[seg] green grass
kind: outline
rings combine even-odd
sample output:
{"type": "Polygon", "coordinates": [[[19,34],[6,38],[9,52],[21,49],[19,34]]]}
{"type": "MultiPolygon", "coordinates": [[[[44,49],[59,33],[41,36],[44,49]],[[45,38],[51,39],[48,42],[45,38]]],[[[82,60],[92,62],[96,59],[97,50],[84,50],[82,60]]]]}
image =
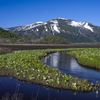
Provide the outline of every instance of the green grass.
{"type": "Polygon", "coordinates": [[[80,48],[77,49],[73,49],[77,51],[72,51],[68,52],[68,54],[75,57],[76,59],[77,57],[77,59],[80,64],[88,66],[92,68],[100,69],[100,48],[85,48],[81,49],[83,48],[79,49],[80,48]]]}
{"type": "MultiPolygon", "coordinates": [[[[61,72],[57,69],[53,68],[49,66],[47,66],[41,61],[41,57],[42,58],[48,54],[46,53],[54,52],[65,51],[69,49],[51,49],[53,50],[47,49],[49,50],[36,50],[20,51],[16,51],[12,53],[3,55],[0,55],[0,75],[3,75],[12,76],[20,80],[28,81],[28,82],[41,84],[45,86],[54,87],[52,88],[67,89],[79,91],[93,91],[97,89],[95,87],[99,86],[96,84],[96,85],[88,83],[87,80],[83,80],[79,78],[65,75],[61,74],[61,72]]],[[[69,50],[71,50],[70,48],[69,50]]]]}

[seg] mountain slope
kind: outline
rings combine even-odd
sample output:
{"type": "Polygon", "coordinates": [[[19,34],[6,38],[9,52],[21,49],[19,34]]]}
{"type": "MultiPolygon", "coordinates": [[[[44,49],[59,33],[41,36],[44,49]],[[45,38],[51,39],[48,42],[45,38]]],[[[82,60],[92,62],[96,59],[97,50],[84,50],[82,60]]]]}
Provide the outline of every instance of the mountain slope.
{"type": "Polygon", "coordinates": [[[1,28],[0,29],[0,38],[18,38],[19,39],[21,37],[15,34],[13,34],[8,31],[1,28]]]}
{"type": "Polygon", "coordinates": [[[7,30],[16,34],[20,36],[21,36],[32,39],[38,39],[48,36],[59,36],[66,39],[71,42],[100,42],[100,27],[94,25],[86,22],[77,22],[73,20],[61,18],[57,18],[52,20],[45,22],[47,23],[42,22],[38,22],[33,24],[21,26],[9,28],[7,30]]]}
{"type": "Polygon", "coordinates": [[[11,33],[8,31],[1,28],[0,29],[0,43],[25,43],[30,41],[27,41],[27,39],[21,37],[15,34],[11,33]]]}

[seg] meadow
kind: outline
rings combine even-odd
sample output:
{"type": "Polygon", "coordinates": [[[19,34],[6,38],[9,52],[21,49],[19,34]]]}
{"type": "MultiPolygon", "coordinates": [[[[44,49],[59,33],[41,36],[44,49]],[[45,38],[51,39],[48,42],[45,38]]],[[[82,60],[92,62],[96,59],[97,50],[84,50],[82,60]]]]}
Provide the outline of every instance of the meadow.
{"type": "Polygon", "coordinates": [[[93,68],[99,70],[100,70],[100,48],[80,48],[82,49],[76,48],[78,49],[73,49],[75,50],[67,53],[68,54],[76,58],[79,64],[80,63],[82,65],[83,65],[87,67],[93,68]]]}
{"type": "Polygon", "coordinates": [[[69,51],[71,50],[71,52],[69,52],[69,54],[72,54],[72,52],[83,51],[82,49],[74,49],[70,48],[70,49],[54,49],[36,50],[28,50],[20,51],[22,50],[16,51],[15,51],[11,53],[0,55],[0,75],[3,76],[12,76],[20,80],[28,82],[42,85],[48,87],[52,87],[52,88],[68,90],[77,91],[81,91],[86,92],[91,91],[95,91],[99,89],[100,85],[96,83],[97,84],[89,83],[85,78],[84,80],[77,77],[76,78],[74,77],[61,74],[61,73],[58,69],[52,68],[51,67],[44,64],[43,64],[42,60],[48,53],[65,51],[69,51]],[[78,50],[76,51],[72,51],[73,50],[78,50]]]}

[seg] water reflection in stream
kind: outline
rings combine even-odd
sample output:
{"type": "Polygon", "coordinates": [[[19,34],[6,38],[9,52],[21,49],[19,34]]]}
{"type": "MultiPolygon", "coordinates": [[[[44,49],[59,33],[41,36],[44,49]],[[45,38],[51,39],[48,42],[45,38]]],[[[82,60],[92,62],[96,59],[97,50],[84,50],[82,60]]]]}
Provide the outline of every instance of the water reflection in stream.
{"type": "Polygon", "coordinates": [[[89,79],[92,81],[90,82],[96,83],[97,80],[99,84],[100,82],[100,71],[97,71],[83,67],[79,65],[75,59],[76,58],[71,57],[65,54],[67,53],[64,52],[60,53],[52,53],[51,56],[45,57],[47,58],[43,61],[47,63],[45,64],[48,65],[52,67],[54,67],[58,69],[64,74],[70,75],[69,74],[75,77],[79,77],[85,79],[89,79]]]}
{"type": "MultiPolygon", "coordinates": [[[[91,93],[86,93],[86,94],[79,92],[81,93],[74,93],[70,91],[66,91],[60,90],[62,91],[58,92],[57,89],[51,90],[53,89],[42,87],[44,86],[39,86],[35,84],[31,84],[26,82],[18,81],[17,79],[10,77],[0,77],[0,98],[1,96],[0,100],[81,100],[100,100],[100,92],[97,97],[95,92],[91,93]]],[[[100,82],[100,72],[88,69],[85,68],[80,66],[74,58],[66,55],[67,54],[63,52],[61,53],[52,53],[50,57],[48,54],[47,58],[46,56],[43,62],[44,62],[48,65],[52,67],[54,67],[60,70],[64,74],[66,73],[68,76],[69,74],[75,77],[80,77],[84,79],[89,79],[93,82],[95,83],[98,79],[99,84],[100,82]]]]}

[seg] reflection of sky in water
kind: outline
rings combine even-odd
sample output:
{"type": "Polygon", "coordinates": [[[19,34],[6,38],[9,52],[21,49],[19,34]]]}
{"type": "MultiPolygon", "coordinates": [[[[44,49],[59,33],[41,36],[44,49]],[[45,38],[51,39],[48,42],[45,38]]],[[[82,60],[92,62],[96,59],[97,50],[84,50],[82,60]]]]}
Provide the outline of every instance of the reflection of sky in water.
{"type": "Polygon", "coordinates": [[[47,66],[49,63],[49,66],[53,67],[58,68],[58,66],[60,58],[59,55],[60,57],[59,53],[53,53],[45,57],[44,61],[43,59],[44,64],[45,62],[47,66]],[[52,57],[52,55],[53,55],[53,56],[52,57]]]}
{"type": "Polygon", "coordinates": [[[71,59],[70,60],[70,67],[72,70],[77,69],[79,70],[83,68],[81,67],[80,67],[76,60],[73,58],[71,59]]]}
{"type": "Polygon", "coordinates": [[[60,53],[55,53],[55,54],[52,58],[51,62],[53,67],[58,67],[59,57],[58,58],[59,54],[60,53]]]}

